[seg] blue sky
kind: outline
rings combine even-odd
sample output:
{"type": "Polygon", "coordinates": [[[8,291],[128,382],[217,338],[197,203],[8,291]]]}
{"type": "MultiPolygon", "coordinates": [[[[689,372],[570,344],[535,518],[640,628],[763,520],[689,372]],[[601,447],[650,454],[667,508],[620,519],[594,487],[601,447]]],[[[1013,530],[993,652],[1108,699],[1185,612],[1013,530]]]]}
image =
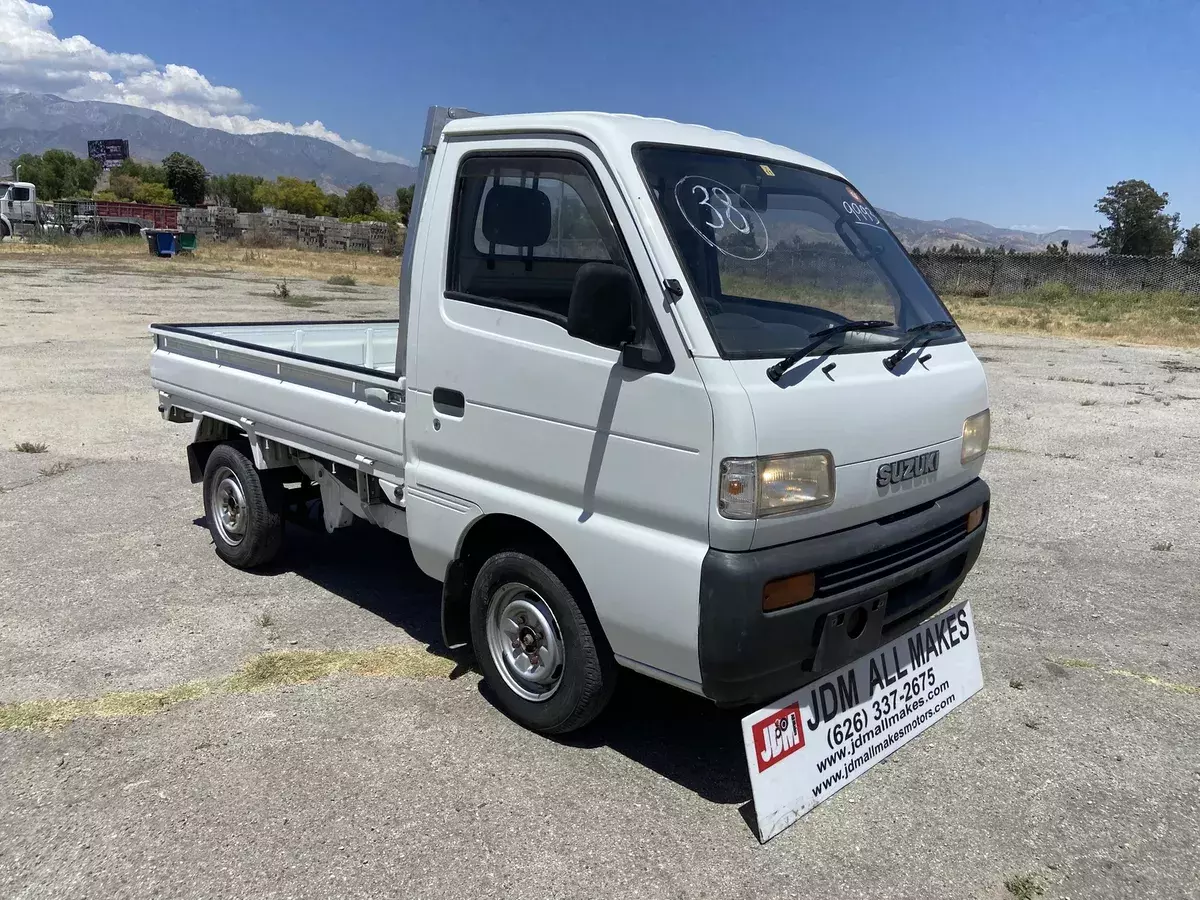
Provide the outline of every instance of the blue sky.
{"type": "Polygon", "coordinates": [[[586,108],[666,116],[764,137],[820,157],[844,171],[879,206],[920,218],[969,217],[1003,226],[1094,227],[1094,204],[1107,185],[1124,178],[1143,178],[1170,195],[1186,226],[1200,221],[1200,8],[1194,0],[1101,0],[1097,2],[887,2],[738,4],[706,0],[585,3],[386,2],[295,0],[211,0],[159,15],[146,3],[49,0],[58,37],[79,34],[109,53],[144,54],[160,67],[169,63],[196,69],[209,84],[234,87],[256,116],[297,124],[317,120],[336,134],[410,159],[416,153],[425,108],[433,102],[499,112],[586,108]]]}

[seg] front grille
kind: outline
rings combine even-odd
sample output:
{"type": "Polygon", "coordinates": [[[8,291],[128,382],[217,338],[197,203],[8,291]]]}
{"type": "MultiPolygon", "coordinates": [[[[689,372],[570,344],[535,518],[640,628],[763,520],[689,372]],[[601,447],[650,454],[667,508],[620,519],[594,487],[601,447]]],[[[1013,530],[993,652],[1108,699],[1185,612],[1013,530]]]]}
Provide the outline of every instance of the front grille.
{"type": "Polygon", "coordinates": [[[843,562],[818,569],[816,573],[816,597],[826,597],[849,591],[871,582],[876,581],[930,559],[966,537],[966,517],[962,516],[945,525],[902,542],[843,562]]]}

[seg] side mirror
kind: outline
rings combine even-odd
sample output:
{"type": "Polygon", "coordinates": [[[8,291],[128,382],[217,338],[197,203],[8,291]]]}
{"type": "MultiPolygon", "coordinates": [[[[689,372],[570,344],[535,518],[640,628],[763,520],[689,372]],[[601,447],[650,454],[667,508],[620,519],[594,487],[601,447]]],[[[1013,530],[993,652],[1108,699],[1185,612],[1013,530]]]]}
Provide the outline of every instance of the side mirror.
{"type": "Polygon", "coordinates": [[[635,278],[627,268],[610,263],[590,262],[580,266],[575,277],[570,297],[567,318],[567,332],[572,336],[601,346],[618,347],[635,337],[636,311],[640,296],[635,278]]]}

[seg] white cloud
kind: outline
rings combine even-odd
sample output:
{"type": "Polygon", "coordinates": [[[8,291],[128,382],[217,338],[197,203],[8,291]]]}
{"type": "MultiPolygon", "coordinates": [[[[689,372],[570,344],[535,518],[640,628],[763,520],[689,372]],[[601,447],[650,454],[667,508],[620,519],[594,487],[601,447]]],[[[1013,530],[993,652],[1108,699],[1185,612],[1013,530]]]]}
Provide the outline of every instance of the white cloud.
{"type": "Polygon", "coordinates": [[[0,89],[55,93],[71,100],[99,100],[152,109],[197,126],[213,128],[236,134],[276,132],[308,136],[331,142],[359,156],[379,161],[406,162],[403,158],[338,135],[318,120],[299,125],[252,116],[254,109],[236,88],[212,84],[204,75],[191,67],[173,64],[159,65],[143,54],[109,52],[80,35],[58,38],[51,25],[52,8],[23,0],[0,0],[0,89]]]}

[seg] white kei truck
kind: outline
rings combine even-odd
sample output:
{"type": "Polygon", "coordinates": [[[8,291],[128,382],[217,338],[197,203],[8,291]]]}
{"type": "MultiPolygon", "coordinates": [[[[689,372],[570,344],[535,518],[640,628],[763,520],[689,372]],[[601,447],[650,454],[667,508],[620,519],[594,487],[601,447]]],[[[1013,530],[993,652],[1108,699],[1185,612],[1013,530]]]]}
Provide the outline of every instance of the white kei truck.
{"type": "Polygon", "coordinates": [[[548,735],[580,729],[604,709],[622,666],[734,708],[774,699],[868,653],[950,602],[976,560],[986,533],[990,493],[980,475],[990,431],[986,374],[961,332],[881,217],[840,173],[820,161],[766,141],[667,120],[585,112],[485,116],[437,106],[429,111],[402,266],[397,320],[153,325],[151,376],[165,420],[197,423],[187,456],[219,557],[237,568],[261,567],[278,553],[290,515],[317,515],[331,532],[361,518],[406,538],[419,569],[441,583],[443,639],[449,648],[469,646],[500,707],[518,723],[548,735]]]}

